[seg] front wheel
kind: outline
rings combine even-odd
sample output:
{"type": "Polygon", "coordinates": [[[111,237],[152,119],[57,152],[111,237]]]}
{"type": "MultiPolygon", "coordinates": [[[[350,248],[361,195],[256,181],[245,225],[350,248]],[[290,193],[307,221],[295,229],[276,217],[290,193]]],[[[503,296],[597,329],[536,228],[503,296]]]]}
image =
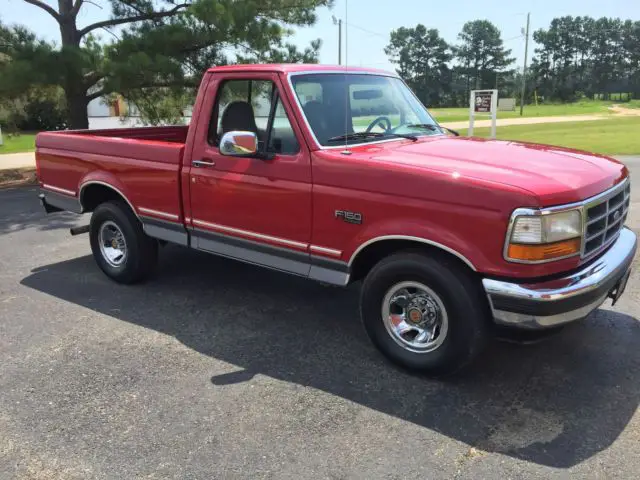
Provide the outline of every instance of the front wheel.
{"type": "Polygon", "coordinates": [[[128,206],[120,202],[107,202],[98,206],[93,213],[90,224],[90,241],[93,254],[98,265],[105,274],[116,282],[128,284],[140,281],[148,277],[152,272],[157,262],[158,250],[158,244],[156,240],[146,235],[143,230],[140,222],[128,206]]]}
{"type": "Polygon", "coordinates": [[[440,375],[454,372],[469,363],[481,350],[487,338],[488,326],[488,305],[476,280],[469,271],[454,260],[441,256],[432,256],[421,253],[398,253],[382,260],[368,274],[363,284],[361,298],[361,315],[366,331],[373,342],[389,359],[406,368],[434,375],[440,375]]]}

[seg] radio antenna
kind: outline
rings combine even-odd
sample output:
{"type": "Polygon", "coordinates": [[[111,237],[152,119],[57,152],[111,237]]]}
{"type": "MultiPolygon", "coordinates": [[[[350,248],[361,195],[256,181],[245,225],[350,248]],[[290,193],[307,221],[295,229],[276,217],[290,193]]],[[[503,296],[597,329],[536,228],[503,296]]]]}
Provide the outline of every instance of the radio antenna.
{"type": "Polygon", "coordinates": [[[350,98],[349,91],[349,86],[347,82],[348,60],[348,0],[345,0],[345,77],[344,81],[345,89],[345,122],[344,126],[345,130],[345,149],[341,153],[344,155],[349,155],[352,153],[349,149],[348,144],[348,139],[347,137],[348,133],[347,129],[348,121],[348,116],[350,108],[349,105],[350,98]]]}

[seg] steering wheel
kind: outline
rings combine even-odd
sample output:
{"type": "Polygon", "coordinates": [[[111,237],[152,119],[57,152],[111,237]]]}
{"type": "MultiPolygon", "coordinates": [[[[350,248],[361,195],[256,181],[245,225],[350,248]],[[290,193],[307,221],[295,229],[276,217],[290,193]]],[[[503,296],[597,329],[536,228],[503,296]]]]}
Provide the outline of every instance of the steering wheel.
{"type": "Polygon", "coordinates": [[[369,133],[375,126],[379,125],[386,131],[388,131],[392,129],[392,125],[390,119],[386,116],[379,116],[372,121],[366,129],[366,133],[369,133]]]}

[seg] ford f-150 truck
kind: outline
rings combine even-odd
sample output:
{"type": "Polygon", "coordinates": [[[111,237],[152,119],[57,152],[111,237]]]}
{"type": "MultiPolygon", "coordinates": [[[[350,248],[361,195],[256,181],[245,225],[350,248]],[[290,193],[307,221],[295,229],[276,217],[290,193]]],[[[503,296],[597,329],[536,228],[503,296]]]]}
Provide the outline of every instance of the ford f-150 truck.
{"type": "Polygon", "coordinates": [[[313,65],[239,65],[210,68],[202,79],[189,126],[40,133],[35,142],[41,201],[46,211],[93,212],[88,230],[92,252],[100,269],[118,283],[143,281],[154,270],[160,245],[169,242],[339,286],[361,281],[361,317],[370,339],[390,359],[406,367],[434,374],[450,373],[471,361],[495,329],[550,329],[585,317],[610,297],[614,302],[623,293],[636,249],[636,235],[624,226],[630,202],[629,172],[623,164],[603,156],[563,148],[457,136],[439,126],[409,88],[394,74],[375,70],[313,65]]]}

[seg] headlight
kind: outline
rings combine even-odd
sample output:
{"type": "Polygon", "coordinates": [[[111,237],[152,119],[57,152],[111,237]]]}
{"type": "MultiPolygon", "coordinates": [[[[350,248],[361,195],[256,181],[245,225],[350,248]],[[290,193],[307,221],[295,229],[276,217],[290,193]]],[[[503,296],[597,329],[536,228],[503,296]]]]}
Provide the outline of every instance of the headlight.
{"type": "Polygon", "coordinates": [[[555,213],[548,213],[542,214],[538,212],[527,210],[525,212],[516,210],[512,217],[512,224],[506,244],[505,253],[506,260],[528,263],[539,263],[579,254],[581,246],[582,228],[582,216],[580,210],[572,210],[555,213]]]}

